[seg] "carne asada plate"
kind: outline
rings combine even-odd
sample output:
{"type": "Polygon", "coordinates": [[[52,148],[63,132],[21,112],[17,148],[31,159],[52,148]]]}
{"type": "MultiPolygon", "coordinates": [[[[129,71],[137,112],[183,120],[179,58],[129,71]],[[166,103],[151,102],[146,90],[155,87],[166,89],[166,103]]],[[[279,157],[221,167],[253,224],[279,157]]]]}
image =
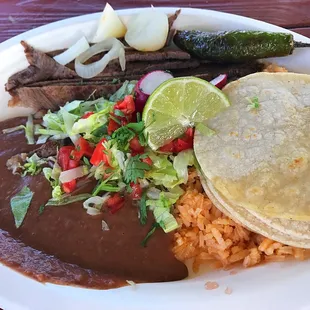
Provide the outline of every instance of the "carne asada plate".
{"type": "Polygon", "coordinates": [[[108,4],[102,14],[91,14],[58,22],[32,30],[0,44],[1,155],[0,260],[0,305],[2,309],[101,309],[106,306],[111,309],[206,308],[241,307],[249,301],[252,309],[261,309],[262,295],[266,303],[276,301],[282,309],[298,309],[308,304],[306,289],[310,253],[309,216],[306,193],[301,194],[307,181],[308,158],[306,137],[310,82],[309,39],[276,26],[239,16],[206,10],[169,8],[135,9],[117,11],[119,18],[108,4]],[[241,135],[238,131],[243,120],[252,123],[241,135]],[[294,298],[280,302],[280,294],[293,294],[294,298]],[[276,110],[270,107],[270,101],[275,102],[276,110]],[[268,203],[260,196],[268,195],[268,203]],[[245,164],[239,159],[248,156],[245,164]],[[285,157],[289,148],[292,156],[285,157]]]}

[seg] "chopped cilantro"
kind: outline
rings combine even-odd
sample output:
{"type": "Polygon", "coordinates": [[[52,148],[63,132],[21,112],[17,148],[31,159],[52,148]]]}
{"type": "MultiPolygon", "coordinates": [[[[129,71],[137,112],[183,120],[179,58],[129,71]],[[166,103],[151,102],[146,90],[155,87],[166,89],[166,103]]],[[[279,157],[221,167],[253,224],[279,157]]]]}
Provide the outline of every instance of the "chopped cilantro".
{"type": "Polygon", "coordinates": [[[247,98],[247,99],[249,102],[248,108],[251,109],[258,109],[260,106],[260,104],[257,96],[254,97],[250,99],[251,98],[247,98]]]}
{"type": "Polygon", "coordinates": [[[147,220],[147,213],[146,196],[146,192],[144,192],[142,196],[140,201],[139,202],[139,209],[140,219],[140,223],[143,225],[145,225],[147,220]]]}
{"type": "Polygon", "coordinates": [[[123,126],[113,132],[112,137],[116,142],[117,144],[117,148],[121,151],[127,151],[129,147],[129,142],[135,135],[135,133],[126,126],[123,126]]]}
{"type": "Polygon", "coordinates": [[[152,236],[158,227],[160,227],[160,224],[156,222],[154,222],[154,223],[151,228],[151,229],[141,243],[142,246],[145,247],[146,247],[146,245],[151,236],[152,236]]]}
{"type": "Polygon", "coordinates": [[[110,115],[110,119],[114,120],[117,124],[121,125],[121,122],[118,118],[114,117],[111,113],[110,115]]]}
{"type": "Polygon", "coordinates": [[[83,159],[83,163],[84,161],[85,165],[90,166],[91,166],[91,165],[88,158],[84,156],[83,159]]]}
{"type": "Polygon", "coordinates": [[[140,178],[144,178],[145,172],[151,169],[151,166],[146,163],[145,163],[140,160],[144,158],[148,155],[143,154],[145,155],[138,155],[131,157],[128,161],[126,168],[124,172],[124,179],[125,183],[129,184],[131,182],[137,183],[137,179],[140,178]]]}
{"type": "Polygon", "coordinates": [[[121,110],[117,109],[115,109],[114,112],[115,115],[120,117],[124,117],[125,115],[121,110]]]}
{"type": "Polygon", "coordinates": [[[145,122],[141,121],[137,123],[130,123],[125,126],[133,130],[138,134],[142,132],[143,132],[145,125],[144,127],[144,123],[145,122]]]}
{"type": "Polygon", "coordinates": [[[41,215],[43,212],[45,208],[45,205],[41,205],[38,210],[39,215],[41,215]]]}

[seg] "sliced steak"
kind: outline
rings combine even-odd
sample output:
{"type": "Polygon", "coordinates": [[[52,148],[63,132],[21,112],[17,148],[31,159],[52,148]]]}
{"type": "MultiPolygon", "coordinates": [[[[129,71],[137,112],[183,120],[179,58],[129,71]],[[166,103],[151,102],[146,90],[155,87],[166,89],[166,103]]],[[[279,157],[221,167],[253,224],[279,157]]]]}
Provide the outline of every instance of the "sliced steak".
{"type": "Polygon", "coordinates": [[[121,85],[119,84],[105,84],[103,85],[57,85],[53,86],[31,87],[21,87],[11,91],[12,98],[9,102],[9,106],[15,106],[17,105],[31,107],[35,109],[40,109],[44,108],[46,109],[55,110],[59,108],[59,106],[63,106],[66,102],[76,100],[87,100],[93,93],[95,98],[109,95],[115,92],[121,85]]]}
{"type": "Polygon", "coordinates": [[[21,41],[22,46],[23,45],[26,57],[30,65],[28,68],[16,73],[9,78],[5,88],[8,91],[20,86],[26,85],[33,82],[51,79],[57,79],[72,78],[78,75],[72,70],[68,68],[57,63],[55,60],[44,53],[39,51],[28,45],[25,41],[21,41]]]}
{"type": "Polygon", "coordinates": [[[57,149],[61,146],[60,142],[56,141],[47,141],[47,142],[43,144],[38,148],[32,151],[28,154],[28,156],[32,156],[35,152],[40,158],[47,158],[51,156],[55,156],[57,153],[57,149]]]}

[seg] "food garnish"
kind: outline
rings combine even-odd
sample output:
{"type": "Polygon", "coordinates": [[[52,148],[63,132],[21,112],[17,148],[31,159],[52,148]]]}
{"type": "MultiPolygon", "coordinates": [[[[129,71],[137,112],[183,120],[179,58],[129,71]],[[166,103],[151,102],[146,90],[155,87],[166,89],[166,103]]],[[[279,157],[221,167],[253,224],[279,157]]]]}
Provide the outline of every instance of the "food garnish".
{"type": "MultiPolygon", "coordinates": [[[[201,79],[193,77],[187,77],[185,78],[179,78],[171,79],[165,82],[157,88],[148,100],[143,113],[143,119],[145,123],[148,136],[148,143],[153,150],[157,150],[160,146],[162,151],[175,151],[173,144],[170,149],[169,143],[184,134],[189,127],[194,127],[195,124],[204,122],[229,106],[229,100],[217,87],[201,79]],[[169,148],[162,149],[162,147],[168,144],[169,148]]],[[[188,142],[178,139],[177,150],[189,148],[188,142]]]]}
{"type": "Polygon", "coordinates": [[[151,8],[132,16],[129,21],[127,25],[127,31],[125,35],[125,39],[128,45],[136,49],[136,50],[145,52],[156,51],[164,47],[167,40],[168,33],[169,29],[168,20],[168,16],[164,13],[153,8],[151,8]]]}
{"type": "Polygon", "coordinates": [[[97,28],[97,30],[94,36],[91,41],[93,43],[98,43],[106,39],[111,38],[123,38],[126,32],[126,28],[125,26],[117,14],[114,10],[109,3],[106,3],[105,7],[99,21],[97,28]]]}
{"type": "Polygon", "coordinates": [[[19,228],[22,224],[26,215],[32,199],[34,193],[26,186],[24,187],[23,187],[21,191],[11,198],[10,203],[12,212],[14,217],[15,223],[16,228],[19,228]]]}
{"type": "Polygon", "coordinates": [[[255,96],[251,98],[247,98],[247,99],[249,103],[250,104],[246,107],[250,110],[253,110],[251,109],[255,110],[259,109],[260,105],[259,101],[257,96],[255,96]]]}

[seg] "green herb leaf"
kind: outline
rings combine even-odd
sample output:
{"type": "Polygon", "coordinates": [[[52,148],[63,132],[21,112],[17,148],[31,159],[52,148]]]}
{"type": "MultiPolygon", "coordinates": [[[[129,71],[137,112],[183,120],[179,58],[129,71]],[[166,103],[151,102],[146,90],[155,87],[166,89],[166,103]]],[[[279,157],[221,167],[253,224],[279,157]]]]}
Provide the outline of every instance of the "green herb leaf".
{"type": "Polygon", "coordinates": [[[126,168],[124,172],[124,179],[125,183],[129,184],[131,182],[137,183],[137,179],[140,178],[144,178],[145,172],[151,169],[151,167],[147,164],[141,161],[142,158],[146,158],[144,157],[148,155],[138,155],[129,158],[126,168]]]}
{"type": "Polygon", "coordinates": [[[83,158],[83,162],[86,163],[84,164],[90,167],[91,165],[88,158],[84,156],[83,158]]]}
{"type": "Polygon", "coordinates": [[[21,226],[26,215],[32,199],[33,195],[33,194],[27,186],[25,186],[18,194],[11,198],[10,203],[12,212],[14,217],[15,223],[16,228],[19,228],[21,226]]]}
{"type": "Polygon", "coordinates": [[[35,152],[31,157],[26,159],[28,161],[24,164],[23,168],[24,168],[23,176],[29,174],[33,176],[39,174],[42,170],[42,166],[48,162],[44,159],[41,159],[35,152]]]}
{"type": "Polygon", "coordinates": [[[117,109],[115,109],[114,112],[115,115],[120,117],[124,117],[125,115],[121,110],[117,109]]]}
{"type": "Polygon", "coordinates": [[[45,205],[41,205],[39,208],[38,212],[40,216],[42,214],[45,208],[45,205]]]}
{"type": "Polygon", "coordinates": [[[143,121],[139,121],[141,122],[134,123],[130,123],[125,126],[131,129],[136,133],[138,134],[142,132],[143,132],[143,131],[145,127],[145,125],[143,121]]]}
{"type": "Polygon", "coordinates": [[[247,99],[249,103],[248,108],[249,110],[254,109],[256,110],[259,109],[260,105],[259,101],[257,96],[252,97],[254,98],[245,98],[247,99]]]}
{"type": "Polygon", "coordinates": [[[81,194],[73,196],[64,195],[58,199],[55,199],[53,198],[48,201],[45,206],[60,206],[69,204],[80,201],[85,200],[91,197],[91,194],[83,193],[85,194],[81,194]]]}
{"type": "Polygon", "coordinates": [[[135,133],[126,126],[123,126],[113,132],[112,136],[112,140],[113,138],[117,144],[117,148],[122,151],[126,151],[125,152],[129,149],[129,142],[135,135],[135,133]]]}
{"type": "Polygon", "coordinates": [[[158,227],[160,227],[160,224],[155,222],[152,226],[151,229],[141,243],[142,246],[145,247],[146,247],[146,245],[151,236],[152,236],[158,227]]]}
{"type": "Polygon", "coordinates": [[[140,221],[141,224],[144,225],[146,224],[147,218],[147,213],[146,196],[146,191],[145,191],[142,196],[140,201],[139,202],[140,221]]]}

